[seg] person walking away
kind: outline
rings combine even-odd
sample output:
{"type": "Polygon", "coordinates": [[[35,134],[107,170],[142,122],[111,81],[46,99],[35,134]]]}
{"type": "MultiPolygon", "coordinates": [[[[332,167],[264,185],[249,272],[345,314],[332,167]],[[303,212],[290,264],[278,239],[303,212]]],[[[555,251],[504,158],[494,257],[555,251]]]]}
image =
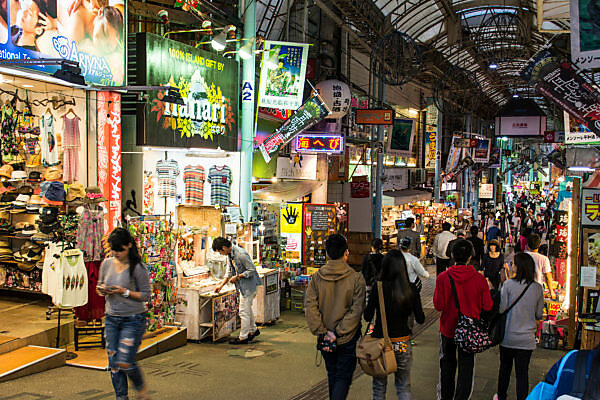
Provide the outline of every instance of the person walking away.
{"type": "Polygon", "coordinates": [[[486,238],[487,242],[491,241],[492,240],[497,240],[500,238],[500,234],[501,232],[498,226],[499,225],[497,220],[494,220],[486,233],[486,238]]]}
{"type": "Polygon", "coordinates": [[[425,228],[423,222],[422,224],[422,219],[421,215],[417,215],[416,218],[415,224],[415,228],[414,230],[421,236],[425,235],[424,234],[424,230],[425,228]]]}
{"type": "MultiPolygon", "coordinates": [[[[422,289],[422,283],[421,278],[425,279],[430,277],[428,271],[424,267],[418,258],[417,258],[410,253],[410,238],[404,238],[401,243],[401,251],[405,258],[409,280],[410,283],[415,285],[419,296],[422,289]]],[[[409,316],[409,327],[412,331],[414,324],[414,315],[409,316]]],[[[411,345],[416,345],[415,339],[410,338],[411,345]]]]}
{"type": "Polygon", "coordinates": [[[367,293],[368,293],[379,275],[381,268],[381,262],[384,257],[382,253],[383,249],[383,242],[380,238],[372,239],[371,246],[371,253],[367,254],[363,259],[362,267],[361,271],[365,280],[367,293]]]}
{"type": "Polygon", "coordinates": [[[117,400],[125,400],[129,399],[128,386],[128,377],[133,384],[140,400],[149,400],[148,391],[140,369],[136,362],[136,358],[147,324],[145,303],[150,299],[151,291],[148,272],[142,261],[136,244],[129,231],[123,228],[116,228],[110,233],[108,240],[113,256],[105,259],[102,263],[100,269],[100,275],[96,291],[99,295],[105,297],[105,337],[111,377],[117,400]]]}
{"type": "Polygon", "coordinates": [[[521,232],[519,238],[518,246],[516,246],[515,251],[516,252],[523,252],[528,250],[527,239],[527,237],[531,235],[532,233],[532,229],[530,228],[525,228],[521,230],[521,232]]]}
{"type": "Polygon", "coordinates": [[[365,306],[365,281],[361,273],[357,272],[347,264],[349,252],[345,236],[338,234],[328,236],[325,242],[327,263],[315,273],[310,281],[306,292],[305,303],[305,315],[310,331],[317,336],[322,348],[321,352],[327,369],[330,400],[342,400],[347,398],[353,375],[357,363],[356,352],[356,344],[360,335],[361,319],[365,306]]]}
{"type": "MultiPolygon", "coordinates": [[[[387,319],[388,333],[391,339],[398,369],[395,374],[395,383],[398,400],[411,400],[410,381],[410,371],[412,363],[412,346],[410,341],[412,333],[412,329],[408,323],[411,316],[420,324],[424,323],[425,319],[418,290],[410,281],[405,257],[413,256],[409,253],[403,253],[397,250],[392,250],[383,258],[381,278],[385,308],[387,319]]],[[[372,336],[376,338],[383,338],[383,334],[379,298],[378,287],[374,284],[364,315],[366,321],[372,321],[376,313],[375,325],[372,336]]],[[[373,376],[373,400],[386,400],[387,377],[380,379],[373,376]]]]}
{"type": "Polygon", "coordinates": [[[521,224],[521,219],[520,215],[519,210],[516,210],[512,218],[512,229],[513,241],[515,242],[519,239],[519,235],[521,224]]]}
{"type": "Polygon", "coordinates": [[[258,286],[262,285],[262,281],[259,276],[249,254],[242,248],[231,243],[228,239],[222,237],[218,237],[213,240],[212,246],[212,250],[228,257],[229,267],[221,284],[215,289],[215,293],[219,293],[228,282],[233,283],[240,295],[239,306],[239,314],[241,321],[241,327],[239,337],[230,340],[230,344],[247,344],[261,334],[255,323],[252,307],[253,301],[256,296],[258,286]]]}
{"type": "Polygon", "coordinates": [[[470,235],[467,239],[473,246],[474,251],[474,255],[471,261],[472,265],[478,270],[480,270],[481,261],[484,251],[484,242],[479,236],[479,230],[477,226],[472,226],[470,230],[470,235]]]}
{"type": "Polygon", "coordinates": [[[461,229],[460,229],[455,232],[456,238],[450,241],[448,245],[446,250],[446,254],[450,259],[450,265],[454,265],[454,261],[452,258],[452,250],[455,244],[461,240],[464,240],[466,236],[466,232],[461,229]]]}
{"type": "Polygon", "coordinates": [[[397,235],[398,245],[400,249],[400,243],[402,239],[407,237],[411,239],[411,247],[410,251],[415,257],[420,258],[421,256],[421,247],[420,234],[413,230],[414,226],[414,219],[410,217],[406,219],[405,229],[400,230],[397,235]]]}
{"type": "Polygon", "coordinates": [[[541,242],[540,236],[536,234],[530,234],[527,238],[527,245],[529,250],[525,252],[531,256],[535,263],[536,270],[535,281],[543,286],[544,280],[545,279],[551,296],[554,300],[556,297],[553,285],[552,269],[548,257],[539,253],[539,250],[541,242]]]}
{"type": "Polygon", "coordinates": [[[440,274],[437,278],[433,301],[435,309],[441,312],[440,323],[440,369],[437,400],[467,400],[471,397],[474,375],[474,367],[475,355],[471,353],[466,353],[456,346],[454,339],[455,332],[458,320],[458,310],[455,303],[450,279],[454,281],[458,297],[458,301],[461,306],[461,311],[465,316],[478,319],[482,311],[491,311],[493,304],[486,279],[469,264],[473,253],[473,247],[470,241],[464,240],[454,245],[453,254],[456,264],[440,274]]]}
{"type": "Polygon", "coordinates": [[[504,266],[504,256],[501,251],[501,247],[500,242],[496,240],[488,242],[487,248],[488,252],[483,257],[481,269],[484,273],[484,275],[492,285],[495,290],[498,290],[500,285],[500,274],[503,270],[504,266]]]}
{"type": "Polygon", "coordinates": [[[531,356],[536,346],[537,321],[543,319],[544,304],[543,287],[535,281],[535,264],[533,258],[528,253],[517,253],[514,259],[515,274],[513,278],[505,281],[501,289],[500,312],[505,312],[510,306],[514,304],[507,315],[504,339],[500,344],[500,365],[498,377],[497,392],[493,400],[508,400],[507,394],[514,362],[515,367],[516,387],[516,400],[525,400],[529,391],[528,373],[531,356]]]}
{"type": "Polygon", "coordinates": [[[435,258],[436,256],[436,274],[438,275],[444,271],[449,267],[450,263],[450,257],[447,256],[446,253],[447,248],[450,241],[456,238],[456,236],[450,232],[452,226],[447,222],[442,223],[442,232],[435,236],[432,251],[435,258]]]}

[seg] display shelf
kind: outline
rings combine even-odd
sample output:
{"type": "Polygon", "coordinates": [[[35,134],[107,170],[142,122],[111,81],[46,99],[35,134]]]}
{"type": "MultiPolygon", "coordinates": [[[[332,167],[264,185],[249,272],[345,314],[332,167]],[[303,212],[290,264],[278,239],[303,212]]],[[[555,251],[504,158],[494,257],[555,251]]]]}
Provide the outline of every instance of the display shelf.
{"type": "Polygon", "coordinates": [[[36,290],[32,289],[28,289],[18,288],[14,287],[0,286],[0,290],[8,290],[17,292],[28,293],[32,293],[36,294],[45,295],[43,292],[36,290]]]}

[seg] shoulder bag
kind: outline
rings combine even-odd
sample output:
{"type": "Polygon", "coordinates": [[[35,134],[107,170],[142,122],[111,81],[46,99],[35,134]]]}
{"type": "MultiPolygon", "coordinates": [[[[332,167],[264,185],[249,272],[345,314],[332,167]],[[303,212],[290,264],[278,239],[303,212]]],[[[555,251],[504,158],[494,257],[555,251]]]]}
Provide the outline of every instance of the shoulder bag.
{"type": "Polygon", "coordinates": [[[489,332],[490,338],[492,342],[492,347],[500,344],[504,338],[505,334],[507,320],[507,316],[509,312],[521,299],[529,288],[533,282],[530,282],[521,293],[517,299],[503,312],[496,315],[496,317],[491,320],[489,324],[489,332]]]}
{"type": "Polygon", "coordinates": [[[460,306],[454,281],[450,274],[448,274],[450,281],[455,301],[456,306],[458,310],[458,321],[455,333],[454,340],[458,348],[467,353],[479,353],[484,351],[491,347],[492,343],[488,331],[487,325],[483,320],[469,317],[465,315],[461,312],[460,306]]]}
{"type": "Polygon", "coordinates": [[[370,335],[364,335],[358,341],[356,347],[356,355],[361,367],[365,374],[378,378],[384,378],[388,375],[397,371],[396,359],[388,332],[382,282],[377,280],[379,304],[382,327],[384,338],[375,338],[370,335]]]}
{"type": "Polygon", "coordinates": [[[560,383],[565,365],[570,357],[575,356],[578,350],[572,350],[563,357],[558,367],[556,378],[555,382],[551,383],[544,381],[538,383],[532,390],[529,394],[526,400],[556,400],[558,388],[560,383]]]}

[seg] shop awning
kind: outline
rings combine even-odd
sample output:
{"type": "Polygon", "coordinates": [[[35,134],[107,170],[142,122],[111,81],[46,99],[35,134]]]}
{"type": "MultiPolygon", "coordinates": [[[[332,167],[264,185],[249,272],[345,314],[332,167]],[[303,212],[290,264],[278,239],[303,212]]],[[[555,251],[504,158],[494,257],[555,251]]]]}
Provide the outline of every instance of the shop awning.
{"type": "Polygon", "coordinates": [[[432,199],[432,193],[427,191],[421,190],[406,189],[404,190],[386,191],[383,193],[384,197],[384,205],[400,205],[418,201],[428,201],[432,199]],[[386,196],[392,198],[390,202],[390,199],[385,199],[386,196]],[[392,200],[394,204],[390,204],[392,200]]]}
{"type": "Polygon", "coordinates": [[[309,194],[323,186],[325,182],[317,181],[288,181],[284,182],[280,182],[272,184],[268,187],[257,190],[253,192],[253,201],[287,202],[292,201],[309,194]]]}

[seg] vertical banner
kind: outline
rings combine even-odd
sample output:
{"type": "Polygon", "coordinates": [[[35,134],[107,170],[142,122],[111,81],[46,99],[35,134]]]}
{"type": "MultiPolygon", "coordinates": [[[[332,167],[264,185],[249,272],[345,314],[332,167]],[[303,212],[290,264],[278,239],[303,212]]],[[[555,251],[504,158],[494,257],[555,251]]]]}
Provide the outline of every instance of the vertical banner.
{"type": "Polygon", "coordinates": [[[280,232],[281,236],[286,238],[285,258],[288,262],[295,263],[300,263],[302,260],[302,203],[289,203],[286,205],[281,207],[280,224],[280,232]]]}
{"type": "Polygon", "coordinates": [[[600,67],[600,36],[598,33],[598,5],[596,1],[592,0],[570,0],[571,57],[573,64],[582,69],[594,69],[600,67]]]}
{"type": "Polygon", "coordinates": [[[426,122],[425,129],[426,127],[425,138],[425,157],[424,168],[429,169],[435,169],[436,157],[436,146],[438,130],[437,131],[438,113],[438,108],[432,104],[426,107],[426,122]]]}
{"type": "Polygon", "coordinates": [[[462,139],[458,136],[453,136],[451,144],[447,161],[446,170],[447,173],[454,170],[458,165],[461,160],[462,152],[462,148],[456,146],[456,142],[462,139]]]}
{"type": "Polygon", "coordinates": [[[259,96],[258,105],[262,107],[266,107],[295,110],[302,105],[303,94],[309,48],[309,44],[269,41],[264,41],[264,47],[260,78],[259,96]]]}
{"type": "Polygon", "coordinates": [[[491,139],[487,138],[483,139],[475,139],[476,145],[473,149],[473,161],[477,163],[486,163],[489,161],[491,149],[491,139]]]}
{"type": "Polygon", "coordinates": [[[97,97],[97,163],[98,185],[108,202],[105,206],[106,210],[104,223],[106,232],[109,232],[117,226],[121,217],[121,97],[119,93],[113,92],[99,91],[97,97]]]}

